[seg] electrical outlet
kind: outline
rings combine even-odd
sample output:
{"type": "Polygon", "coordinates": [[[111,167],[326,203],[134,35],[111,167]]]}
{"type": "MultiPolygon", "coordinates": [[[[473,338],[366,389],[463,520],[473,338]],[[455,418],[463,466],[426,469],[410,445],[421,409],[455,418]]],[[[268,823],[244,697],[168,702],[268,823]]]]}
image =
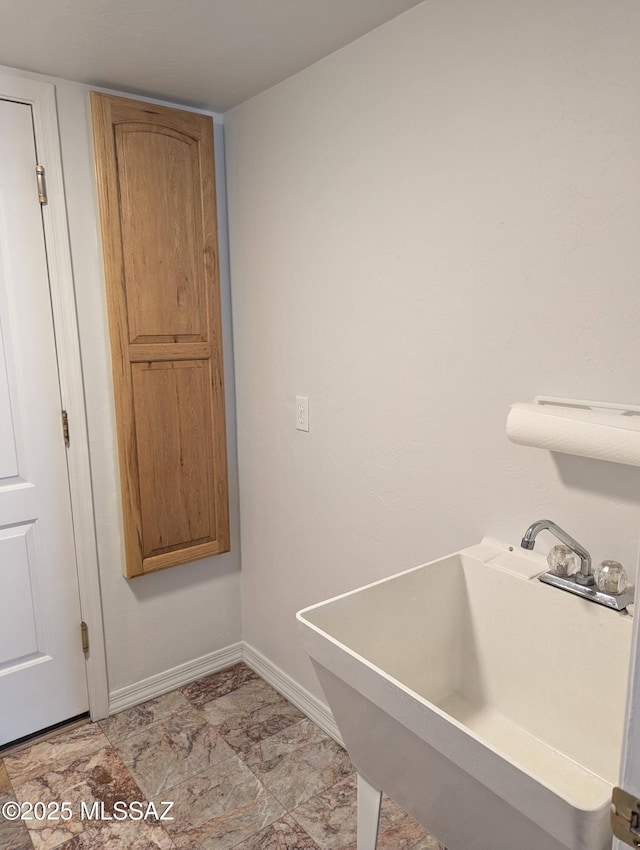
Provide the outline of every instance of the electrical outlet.
{"type": "Polygon", "coordinates": [[[296,429],[299,430],[309,432],[309,401],[308,397],[302,396],[296,396],[296,429]]]}

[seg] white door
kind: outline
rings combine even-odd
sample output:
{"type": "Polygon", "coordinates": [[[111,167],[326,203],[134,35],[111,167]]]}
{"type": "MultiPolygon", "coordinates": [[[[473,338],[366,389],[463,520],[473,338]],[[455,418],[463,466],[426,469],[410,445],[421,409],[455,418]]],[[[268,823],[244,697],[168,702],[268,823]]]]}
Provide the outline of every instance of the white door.
{"type": "Polygon", "coordinates": [[[42,217],[36,188],[36,151],[31,105],[0,99],[0,745],[88,711],[88,697],[80,628],[81,622],[66,455],[61,426],[61,404],[42,217]]]}

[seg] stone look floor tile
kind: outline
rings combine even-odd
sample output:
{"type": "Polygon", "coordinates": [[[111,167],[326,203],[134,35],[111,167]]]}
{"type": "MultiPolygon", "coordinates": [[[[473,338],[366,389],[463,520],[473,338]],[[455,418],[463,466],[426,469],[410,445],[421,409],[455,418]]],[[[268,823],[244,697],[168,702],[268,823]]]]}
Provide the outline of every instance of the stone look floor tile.
{"type": "Polygon", "coordinates": [[[123,711],[99,722],[100,727],[111,742],[116,743],[146,728],[179,712],[190,708],[190,704],[179,691],[174,691],[123,711]]]}
{"type": "MultiPolygon", "coordinates": [[[[419,823],[412,818],[394,801],[384,794],[381,809],[379,842],[377,850],[411,850],[417,843],[426,839],[433,840],[419,823]]],[[[434,846],[438,847],[437,841],[434,846]]]]}
{"type": "Polygon", "coordinates": [[[412,850],[446,850],[446,848],[434,838],[428,835],[425,838],[409,849],[412,850]]]}
{"type": "Polygon", "coordinates": [[[305,801],[339,782],[353,772],[353,767],[346,752],[309,720],[305,719],[251,747],[243,756],[247,764],[278,800],[290,811],[305,801]]]}
{"type": "MultiPolygon", "coordinates": [[[[33,845],[30,837],[29,832],[22,822],[14,821],[6,821],[0,815],[0,847],[3,850],[33,850],[33,845]]],[[[11,798],[4,799],[0,796],[0,805],[11,798]]]]}
{"type": "Polygon", "coordinates": [[[294,818],[323,850],[345,850],[355,845],[356,837],[356,776],[351,776],[305,802],[291,812],[294,818]]]}
{"type": "MultiPolygon", "coordinates": [[[[425,834],[425,830],[413,819],[406,815],[402,821],[395,824],[385,831],[380,833],[377,845],[377,850],[413,850],[417,845],[426,849],[438,850],[439,844],[433,839],[425,834]]],[[[350,850],[356,850],[356,843],[350,846],[350,850]]]]}
{"type": "MultiPolygon", "coordinates": [[[[357,828],[357,790],[356,777],[352,776],[340,783],[304,803],[292,812],[293,816],[324,850],[356,850],[357,828]]],[[[385,795],[382,802],[377,850],[412,850],[416,844],[427,839],[433,843],[424,845],[425,848],[439,848],[439,844],[426,835],[425,830],[393,801],[385,795]]]]}
{"type": "Polygon", "coordinates": [[[284,808],[266,789],[237,756],[233,756],[176,787],[169,794],[175,798],[174,822],[164,824],[179,850],[191,850],[196,847],[202,850],[226,850],[261,830],[285,814],[284,808]]]}
{"type": "MultiPolygon", "coordinates": [[[[192,850],[356,850],[356,778],[347,753],[243,663],[113,716],[99,724],[86,724],[0,758],[0,801],[72,802],[75,817],[69,822],[31,822],[28,830],[23,822],[0,822],[0,850],[192,850]],[[152,800],[158,805],[164,800],[174,801],[174,822],[79,820],[80,804],[102,803],[108,816],[115,800],[152,800]]],[[[383,798],[378,850],[445,850],[391,800],[383,798]]]]}
{"type": "Polygon", "coordinates": [[[243,685],[230,693],[203,705],[201,709],[211,724],[217,727],[224,740],[237,752],[241,754],[254,744],[304,719],[304,715],[276,691],[262,680],[255,680],[243,685]]]}
{"type": "Polygon", "coordinates": [[[291,816],[287,815],[280,820],[275,822],[265,829],[235,847],[234,850],[321,850],[313,840],[291,816]]]}
{"type": "Polygon", "coordinates": [[[146,822],[123,821],[106,825],[102,827],[89,827],[72,839],[57,847],[56,850],[175,850],[175,845],[169,836],[160,826],[146,822]]]}
{"type": "Polygon", "coordinates": [[[5,767],[12,783],[25,780],[32,776],[42,775],[50,767],[58,770],[78,758],[109,746],[109,743],[98,724],[88,723],[70,732],[61,731],[59,735],[4,757],[5,767]]]}
{"type": "MultiPolygon", "coordinates": [[[[20,821],[13,821],[5,820],[0,814],[0,847],[3,850],[32,850],[33,846],[26,826],[20,821]]],[[[9,801],[15,801],[15,797],[3,760],[0,759],[0,806],[9,801]]]]}
{"type": "Polygon", "coordinates": [[[176,785],[233,755],[232,749],[227,745],[214,727],[210,725],[201,713],[189,708],[128,737],[116,744],[123,760],[140,786],[144,794],[150,798],[163,794],[176,785]]]}
{"type": "Polygon", "coordinates": [[[244,664],[241,663],[192,683],[182,688],[181,692],[195,708],[199,708],[215,699],[223,696],[251,681],[259,680],[258,676],[244,664]]]}
{"type": "Polygon", "coordinates": [[[70,803],[74,816],[66,821],[62,819],[42,820],[33,819],[25,822],[36,850],[49,850],[72,838],[89,826],[97,828],[105,825],[108,821],[83,819],[81,806],[83,802],[89,811],[95,802],[108,818],[113,812],[113,803],[117,800],[130,801],[143,799],[142,793],[123,764],[115,750],[109,747],[91,754],[83,756],[57,770],[50,767],[41,775],[13,783],[18,802],[70,803]]]}
{"type": "Polygon", "coordinates": [[[0,794],[6,794],[11,792],[11,785],[8,774],[6,768],[4,764],[4,760],[0,759],[0,794]]]}

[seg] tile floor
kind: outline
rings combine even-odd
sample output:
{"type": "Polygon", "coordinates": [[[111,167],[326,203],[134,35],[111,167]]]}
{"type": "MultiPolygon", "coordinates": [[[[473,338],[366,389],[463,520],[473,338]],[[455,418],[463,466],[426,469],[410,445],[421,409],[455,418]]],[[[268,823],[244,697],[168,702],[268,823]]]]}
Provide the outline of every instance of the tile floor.
{"type": "MultiPolygon", "coordinates": [[[[64,820],[13,822],[0,819],[0,850],[240,850],[356,850],[355,774],[346,752],[245,665],[240,664],[95,724],[86,724],[0,758],[0,805],[9,800],[51,803],[70,801],[74,817],[64,820]],[[115,801],[154,803],[161,814],[163,801],[172,801],[174,821],[87,818],[95,801],[110,815],[115,801]]],[[[378,850],[438,850],[441,846],[391,800],[384,798],[378,850]]]]}

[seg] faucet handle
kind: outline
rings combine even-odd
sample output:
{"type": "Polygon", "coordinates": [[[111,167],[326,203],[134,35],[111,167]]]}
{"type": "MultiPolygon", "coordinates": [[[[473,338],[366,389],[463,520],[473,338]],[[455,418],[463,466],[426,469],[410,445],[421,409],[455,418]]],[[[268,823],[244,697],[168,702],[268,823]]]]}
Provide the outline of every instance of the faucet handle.
{"type": "Polygon", "coordinates": [[[570,547],[564,544],[558,544],[551,549],[547,557],[547,561],[550,573],[560,576],[571,576],[579,571],[580,567],[580,559],[576,552],[570,547]]]}
{"type": "Polygon", "coordinates": [[[614,560],[604,560],[596,569],[594,575],[595,584],[601,592],[610,594],[616,596],[624,592],[627,586],[627,575],[622,564],[614,560]]]}

